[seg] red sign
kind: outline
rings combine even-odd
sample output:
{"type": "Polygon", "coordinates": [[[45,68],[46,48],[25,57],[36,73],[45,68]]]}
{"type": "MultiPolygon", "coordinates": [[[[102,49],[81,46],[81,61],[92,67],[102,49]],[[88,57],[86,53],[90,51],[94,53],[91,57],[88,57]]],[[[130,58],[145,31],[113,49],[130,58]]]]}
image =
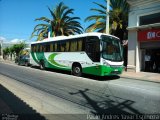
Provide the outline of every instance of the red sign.
{"type": "Polygon", "coordinates": [[[160,40],[160,29],[149,29],[151,30],[138,31],[138,41],[155,41],[160,40]]]}

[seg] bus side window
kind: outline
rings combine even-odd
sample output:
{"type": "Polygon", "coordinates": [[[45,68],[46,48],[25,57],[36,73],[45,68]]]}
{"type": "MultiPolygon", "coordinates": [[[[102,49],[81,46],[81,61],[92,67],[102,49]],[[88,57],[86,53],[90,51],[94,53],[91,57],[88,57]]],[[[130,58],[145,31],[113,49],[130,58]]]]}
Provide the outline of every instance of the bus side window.
{"type": "Polygon", "coordinates": [[[36,52],[36,45],[34,45],[34,52],[36,52]]]}
{"type": "Polygon", "coordinates": [[[70,42],[68,40],[66,43],[65,52],[69,52],[70,42]]]}
{"type": "Polygon", "coordinates": [[[57,52],[61,52],[61,46],[59,41],[57,44],[57,52]]]}
{"type": "Polygon", "coordinates": [[[40,45],[40,52],[44,51],[42,49],[42,45],[40,45]]]}
{"type": "Polygon", "coordinates": [[[43,47],[43,52],[46,52],[46,47],[44,43],[43,45],[42,49],[43,47]]]}
{"type": "Polygon", "coordinates": [[[46,47],[45,51],[46,50],[45,52],[50,52],[50,43],[46,43],[45,47],[46,47]]]}
{"type": "Polygon", "coordinates": [[[53,52],[53,43],[50,43],[50,52],[53,52]]]}
{"type": "Polygon", "coordinates": [[[31,52],[34,52],[34,45],[31,45],[31,52]]]}
{"type": "Polygon", "coordinates": [[[57,52],[57,43],[54,44],[55,52],[57,52]]]}
{"type": "Polygon", "coordinates": [[[70,52],[74,52],[77,51],[77,41],[75,40],[71,40],[70,43],[70,52]]]}
{"type": "Polygon", "coordinates": [[[82,51],[83,41],[83,39],[80,39],[78,40],[77,51],[82,51]]]}
{"type": "Polygon", "coordinates": [[[60,45],[60,52],[65,52],[65,45],[66,47],[65,42],[61,42],[60,45]]]}
{"type": "Polygon", "coordinates": [[[37,43],[36,48],[36,52],[39,52],[39,45],[37,43]]]}

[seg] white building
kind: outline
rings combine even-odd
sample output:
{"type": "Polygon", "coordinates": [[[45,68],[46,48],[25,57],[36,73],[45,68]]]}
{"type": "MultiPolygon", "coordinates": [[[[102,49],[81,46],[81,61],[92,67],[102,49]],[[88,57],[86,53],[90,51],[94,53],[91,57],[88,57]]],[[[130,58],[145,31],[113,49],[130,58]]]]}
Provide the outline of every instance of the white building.
{"type": "MultiPolygon", "coordinates": [[[[152,62],[154,61],[150,62],[150,63],[149,67],[148,66],[145,61],[145,55],[149,54],[148,55],[156,57],[156,60],[159,59],[160,55],[160,0],[127,0],[130,6],[129,16],[128,31],[128,66],[127,64],[128,71],[136,71],[134,72],[146,71],[147,68],[149,68],[148,73],[149,72],[154,72],[152,62]]],[[[160,60],[158,64],[156,62],[156,65],[160,64],[160,60]]]]}

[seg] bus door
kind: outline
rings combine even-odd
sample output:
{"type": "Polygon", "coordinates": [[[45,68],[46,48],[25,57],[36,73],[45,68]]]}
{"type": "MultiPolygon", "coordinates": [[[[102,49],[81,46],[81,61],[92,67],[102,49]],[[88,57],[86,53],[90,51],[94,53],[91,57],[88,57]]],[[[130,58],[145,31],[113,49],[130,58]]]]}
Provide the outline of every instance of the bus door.
{"type": "Polygon", "coordinates": [[[86,50],[85,50],[90,59],[94,62],[100,62],[100,41],[98,37],[91,36],[93,37],[87,37],[86,44],[86,50]]]}

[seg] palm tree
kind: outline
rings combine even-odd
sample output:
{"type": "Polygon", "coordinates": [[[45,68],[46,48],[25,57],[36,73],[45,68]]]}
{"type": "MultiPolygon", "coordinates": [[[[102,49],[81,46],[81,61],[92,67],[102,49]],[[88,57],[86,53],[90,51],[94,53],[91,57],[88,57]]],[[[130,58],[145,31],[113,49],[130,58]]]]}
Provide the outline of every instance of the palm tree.
{"type": "Polygon", "coordinates": [[[35,26],[34,30],[31,36],[31,38],[35,36],[37,36],[37,40],[41,40],[47,37],[48,37],[48,31],[51,31],[51,35],[54,36],[59,36],[64,35],[68,36],[69,35],[73,35],[78,33],[78,34],[82,33],[83,29],[81,26],[81,25],[77,20],[81,19],[78,17],[70,17],[70,14],[73,14],[74,9],[71,9],[63,4],[63,2],[61,2],[56,8],[52,10],[49,8],[48,8],[52,17],[52,19],[46,18],[48,17],[43,17],[35,19],[35,21],[42,21],[43,23],[43,24],[39,24],[35,26]],[[44,24],[45,22],[47,24],[44,24]]]}
{"type": "MultiPolygon", "coordinates": [[[[126,28],[128,24],[128,14],[129,6],[126,0],[110,0],[110,5],[111,9],[109,13],[106,13],[106,9],[107,9],[105,5],[100,4],[96,2],[93,2],[100,8],[92,8],[91,10],[95,12],[98,12],[98,14],[90,16],[85,19],[85,21],[94,21],[91,25],[86,28],[86,30],[87,32],[96,31],[105,33],[106,31],[106,16],[109,15],[110,17],[110,34],[116,35],[118,37],[122,40],[125,32],[126,34],[127,32],[126,28]]],[[[104,1],[107,2],[107,0],[104,1]]]]}

